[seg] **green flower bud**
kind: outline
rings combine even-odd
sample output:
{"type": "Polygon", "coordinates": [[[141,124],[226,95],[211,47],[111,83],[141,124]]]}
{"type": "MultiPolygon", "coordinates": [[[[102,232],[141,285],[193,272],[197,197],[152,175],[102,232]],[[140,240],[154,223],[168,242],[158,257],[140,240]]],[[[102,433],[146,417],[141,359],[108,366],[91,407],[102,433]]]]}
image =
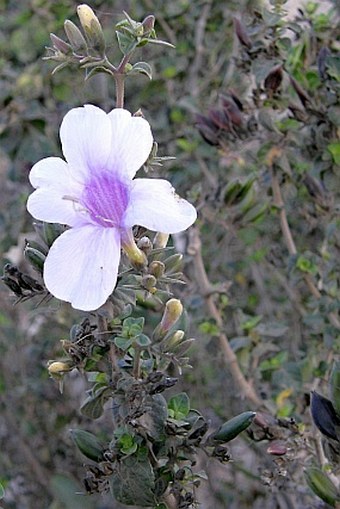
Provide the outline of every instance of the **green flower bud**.
{"type": "Polygon", "coordinates": [[[333,483],[323,471],[316,467],[311,467],[306,469],[304,473],[308,485],[315,494],[322,500],[334,508],[339,501],[340,503],[340,498],[339,493],[336,487],[333,483]]]}
{"type": "Polygon", "coordinates": [[[156,286],[157,281],[155,277],[153,276],[154,275],[148,274],[144,276],[142,280],[142,286],[151,293],[155,293],[156,289],[155,284],[156,286]]]}
{"type": "Polygon", "coordinates": [[[154,277],[158,279],[164,275],[165,270],[165,266],[163,262],[155,260],[156,261],[151,262],[149,266],[149,273],[153,275],[154,277]]]}
{"type": "Polygon", "coordinates": [[[87,53],[87,49],[88,50],[86,41],[78,27],[74,23],[67,19],[64,24],[64,28],[65,32],[74,52],[77,53],[83,53],[83,52],[87,53]]]}
{"type": "Polygon", "coordinates": [[[24,254],[25,258],[29,261],[33,268],[39,272],[41,275],[43,271],[43,269],[44,263],[46,258],[45,254],[42,253],[38,250],[34,248],[30,247],[29,243],[27,243],[24,249],[24,254]]]}

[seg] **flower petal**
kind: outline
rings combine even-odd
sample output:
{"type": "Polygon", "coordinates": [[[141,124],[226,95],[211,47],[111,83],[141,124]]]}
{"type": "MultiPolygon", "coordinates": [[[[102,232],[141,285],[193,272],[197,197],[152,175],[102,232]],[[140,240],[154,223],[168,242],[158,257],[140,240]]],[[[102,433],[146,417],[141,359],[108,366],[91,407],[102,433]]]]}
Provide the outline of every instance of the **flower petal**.
{"type": "Polygon", "coordinates": [[[50,157],[42,160],[35,164],[31,170],[29,178],[32,185],[38,189],[30,195],[27,204],[27,208],[31,215],[37,219],[49,222],[57,222],[71,226],[77,225],[82,219],[76,209],[77,205],[76,201],[81,192],[81,186],[71,177],[68,165],[62,159],[55,157],[50,157]]]}
{"type": "Polygon", "coordinates": [[[62,122],[60,130],[60,136],[62,144],[63,153],[67,161],[72,166],[72,173],[81,183],[87,177],[90,171],[100,170],[105,166],[109,156],[111,148],[111,123],[107,114],[99,108],[92,105],[86,105],[83,107],[75,108],[69,111],[65,116],[62,122]]]}
{"type": "Polygon", "coordinates": [[[126,110],[117,108],[111,111],[107,116],[110,118],[112,130],[111,153],[107,167],[114,170],[123,177],[132,179],[137,171],[144,164],[151,152],[153,141],[150,125],[146,120],[140,117],[134,117],[126,110]]]}
{"type": "Polygon", "coordinates": [[[60,299],[71,303],[73,308],[85,311],[95,310],[105,303],[114,288],[116,283],[120,256],[120,239],[119,230],[112,228],[102,228],[89,225],[83,227],[70,229],[57,238],[50,249],[44,265],[44,280],[47,288],[51,294],[60,299]]]}
{"type": "Polygon", "coordinates": [[[153,231],[160,231],[164,233],[176,233],[186,229],[193,224],[197,217],[196,209],[190,203],[176,195],[174,189],[168,181],[160,179],[135,179],[131,184],[129,204],[124,217],[124,227],[130,227],[137,225],[143,226],[153,231]]]}
{"type": "Polygon", "coordinates": [[[29,176],[29,180],[34,188],[47,187],[54,187],[56,188],[61,187],[68,190],[72,180],[67,163],[63,159],[56,157],[49,157],[41,160],[34,165],[31,170],[29,176]]]}
{"type": "Polygon", "coordinates": [[[62,194],[60,192],[53,189],[43,188],[39,188],[30,195],[27,202],[27,208],[30,214],[36,219],[50,223],[58,223],[70,226],[78,226],[84,223],[81,213],[77,210],[78,204],[70,199],[64,199],[62,194]]]}

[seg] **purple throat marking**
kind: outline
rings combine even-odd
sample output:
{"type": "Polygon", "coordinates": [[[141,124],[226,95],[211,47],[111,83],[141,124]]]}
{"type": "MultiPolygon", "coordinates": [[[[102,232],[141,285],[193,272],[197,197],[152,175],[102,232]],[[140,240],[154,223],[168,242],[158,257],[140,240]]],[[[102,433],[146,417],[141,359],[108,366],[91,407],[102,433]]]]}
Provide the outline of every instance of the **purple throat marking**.
{"type": "Polygon", "coordinates": [[[104,170],[91,178],[85,185],[81,201],[83,206],[94,222],[103,227],[120,227],[126,209],[129,201],[129,189],[127,185],[119,180],[116,175],[104,170]]]}

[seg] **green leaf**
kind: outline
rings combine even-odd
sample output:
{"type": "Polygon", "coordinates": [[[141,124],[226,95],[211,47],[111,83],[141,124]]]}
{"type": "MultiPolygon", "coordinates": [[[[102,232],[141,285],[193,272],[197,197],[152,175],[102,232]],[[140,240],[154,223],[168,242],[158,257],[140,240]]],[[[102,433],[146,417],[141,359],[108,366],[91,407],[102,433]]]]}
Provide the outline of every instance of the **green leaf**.
{"type": "Polygon", "coordinates": [[[135,342],[136,345],[141,348],[147,348],[150,346],[151,342],[150,338],[144,334],[141,334],[136,337],[135,342]]]}
{"type": "Polygon", "coordinates": [[[207,321],[203,321],[199,326],[199,328],[200,332],[213,336],[218,336],[220,332],[219,327],[214,323],[207,321]]]}
{"type": "Polygon", "coordinates": [[[240,324],[240,325],[243,330],[245,330],[249,331],[255,328],[263,318],[262,315],[257,315],[259,316],[255,316],[247,318],[248,319],[240,324]]]}
{"type": "Polygon", "coordinates": [[[323,471],[316,467],[310,467],[304,471],[306,479],[308,485],[315,494],[322,500],[331,506],[336,508],[336,503],[340,501],[339,493],[337,489],[333,483],[323,471]]]}
{"type": "Polygon", "coordinates": [[[332,154],[333,160],[336,165],[340,165],[340,142],[336,142],[328,145],[327,147],[330,153],[332,154]]]}
{"type": "Polygon", "coordinates": [[[296,267],[303,272],[306,272],[314,275],[318,272],[318,267],[310,260],[302,255],[300,255],[296,261],[296,267]]]}
{"type": "Polygon", "coordinates": [[[182,392],[172,397],[169,401],[168,406],[169,416],[175,419],[181,420],[186,418],[189,413],[190,409],[190,399],[186,393],[182,392]]]}
{"type": "Polygon", "coordinates": [[[103,413],[104,409],[104,405],[108,397],[108,390],[107,386],[102,387],[89,395],[82,404],[80,408],[81,413],[85,416],[91,419],[98,419],[103,413]]]}
{"type": "Polygon", "coordinates": [[[138,43],[138,42],[134,36],[129,34],[125,32],[125,33],[116,30],[116,34],[118,42],[119,47],[121,51],[124,55],[126,55],[130,53],[137,47],[138,43]]]}
{"type": "Polygon", "coordinates": [[[136,62],[138,63],[134,64],[130,71],[128,73],[129,75],[132,74],[138,73],[146,75],[151,81],[152,79],[152,69],[150,65],[146,62],[136,62]]]}
{"type": "Polygon", "coordinates": [[[150,43],[158,45],[162,45],[173,49],[176,47],[174,45],[166,41],[160,40],[161,39],[146,38],[148,39],[143,39],[150,43]]]}
{"type": "Polygon", "coordinates": [[[154,506],[156,502],[154,493],[155,481],[154,473],[150,463],[147,457],[135,454],[124,459],[116,463],[114,472],[110,479],[111,490],[114,497],[123,504],[130,505],[137,505],[140,507],[145,507],[154,506]]]}
{"type": "Polygon", "coordinates": [[[147,400],[146,403],[149,409],[147,413],[146,411],[139,419],[139,421],[148,434],[154,441],[159,442],[163,440],[165,436],[165,427],[166,421],[168,417],[168,412],[167,403],[164,397],[160,394],[154,394],[156,395],[150,396],[150,400],[147,400]]]}
{"type": "Polygon", "coordinates": [[[4,498],[5,494],[5,490],[2,484],[0,482],[0,500],[4,498]]]}
{"type": "Polygon", "coordinates": [[[96,436],[91,433],[84,430],[77,429],[70,430],[72,438],[80,451],[83,455],[92,460],[96,462],[99,462],[103,460],[103,455],[104,449],[102,445],[99,441],[96,436]]]}
{"type": "Polygon", "coordinates": [[[271,359],[266,359],[259,364],[260,371],[265,371],[269,370],[270,371],[275,370],[281,367],[282,364],[287,360],[288,356],[288,355],[287,351],[281,351],[276,355],[270,358],[271,359]]]}
{"type": "Polygon", "coordinates": [[[144,324],[144,319],[143,317],[137,318],[129,317],[124,320],[123,325],[122,332],[122,336],[129,338],[135,337],[143,332],[144,324]]]}
{"type": "Polygon", "coordinates": [[[213,441],[217,441],[221,443],[228,442],[232,440],[248,427],[252,422],[257,412],[250,411],[246,411],[234,417],[223,424],[220,427],[210,438],[209,436],[209,442],[213,441]]]}
{"type": "Polygon", "coordinates": [[[131,339],[128,339],[125,337],[118,336],[114,338],[114,343],[117,347],[118,348],[124,351],[128,350],[131,346],[133,342],[131,339]]]}
{"type": "Polygon", "coordinates": [[[132,454],[136,452],[138,445],[135,441],[135,440],[134,436],[128,433],[123,433],[119,438],[118,442],[120,449],[120,451],[124,454],[132,454]]]}
{"type": "Polygon", "coordinates": [[[340,59],[338,55],[331,55],[333,56],[328,56],[327,61],[327,71],[329,75],[337,81],[339,82],[340,80],[340,59]]]}

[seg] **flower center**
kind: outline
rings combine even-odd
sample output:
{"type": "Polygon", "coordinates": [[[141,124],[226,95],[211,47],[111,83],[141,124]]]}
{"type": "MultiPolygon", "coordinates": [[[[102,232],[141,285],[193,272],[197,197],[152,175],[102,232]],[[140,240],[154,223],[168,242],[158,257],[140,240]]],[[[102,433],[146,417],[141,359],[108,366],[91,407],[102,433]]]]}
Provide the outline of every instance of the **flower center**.
{"type": "Polygon", "coordinates": [[[94,222],[103,227],[119,227],[124,213],[127,207],[129,199],[129,189],[127,185],[119,180],[116,175],[105,170],[93,176],[85,185],[81,201],[83,206],[94,222]]]}

